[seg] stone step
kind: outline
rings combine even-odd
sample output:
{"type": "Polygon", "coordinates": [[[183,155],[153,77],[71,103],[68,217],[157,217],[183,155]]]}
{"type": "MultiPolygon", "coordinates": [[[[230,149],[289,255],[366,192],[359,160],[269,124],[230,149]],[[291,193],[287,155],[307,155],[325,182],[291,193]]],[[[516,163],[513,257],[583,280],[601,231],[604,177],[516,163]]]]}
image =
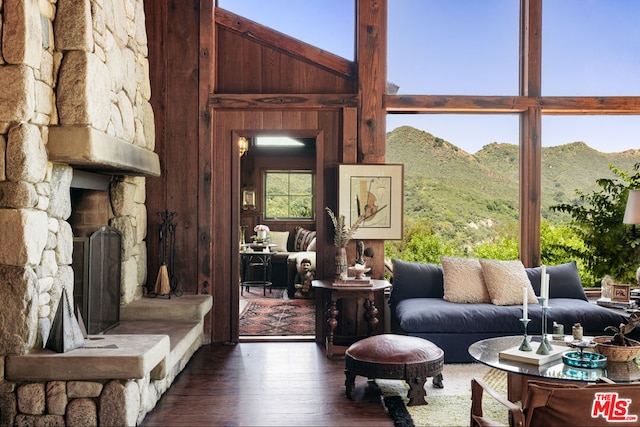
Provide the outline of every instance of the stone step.
{"type": "Polygon", "coordinates": [[[120,308],[120,321],[143,320],[167,320],[202,321],[206,315],[212,308],[213,300],[210,295],[183,295],[178,297],[174,296],[170,298],[164,297],[143,297],[120,308]]]}

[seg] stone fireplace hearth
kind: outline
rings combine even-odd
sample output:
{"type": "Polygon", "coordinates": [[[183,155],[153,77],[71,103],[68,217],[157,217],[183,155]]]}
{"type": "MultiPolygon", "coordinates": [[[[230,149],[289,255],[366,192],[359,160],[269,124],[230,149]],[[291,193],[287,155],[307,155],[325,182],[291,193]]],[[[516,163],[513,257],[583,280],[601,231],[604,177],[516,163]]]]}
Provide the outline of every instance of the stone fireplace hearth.
{"type": "Polygon", "coordinates": [[[147,279],[147,238],[146,178],[160,176],[160,164],[155,148],[155,124],[150,99],[149,65],[143,0],[0,0],[0,231],[0,294],[3,305],[0,315],[0,425],[29,424],[83,424],[125,424],[140,422],[202,341],[202,319],[210,307],[210,297],[170,300],[172,307],[150,310],[160,319],[178,305],[197,306],[198,316],[175,320],[175,325],[132,325],[131,305],[139,315],[148,315],[142,291],[147,279]],[[52,354],[42,348],[64,288],[71,299],[78,273],[73,271],[74,239],[104,226],[114,227],[122,237],[116,303],[127,319],[110,332],[127,335],[131,329],[140,336],[113,340],[120,349],[131,349],[131,354],[118,354],[114,366],[141,357],[149,362],[142,371],[119,376],[99,375],[100,369],[112,363],[93,354],[87,363],[95,370],[77,379],[79,364],[73,362],[77,354],[52,354]],[[171,342],[163,357],[150,357],[134,345],[148,334],[160,334],[159,343],[168,335],[171,342]],[[94,201],[101,198],[92,221],[79,220],[77,205],[94,201]],[[169,360],[164,369],[152,367],[160,359],[169,360]],[[25,372],[18,369],[26,361],[32,364],[25,372]],[[23,372],[40,373],[37,381],[23,372]],[[78,199],[77,187],[88,191],[78,199]],[[89,180],[82,186],[75,185],[77,180],[89,180]],[[111,408],[100,414],[98,408],[111,408]]]}

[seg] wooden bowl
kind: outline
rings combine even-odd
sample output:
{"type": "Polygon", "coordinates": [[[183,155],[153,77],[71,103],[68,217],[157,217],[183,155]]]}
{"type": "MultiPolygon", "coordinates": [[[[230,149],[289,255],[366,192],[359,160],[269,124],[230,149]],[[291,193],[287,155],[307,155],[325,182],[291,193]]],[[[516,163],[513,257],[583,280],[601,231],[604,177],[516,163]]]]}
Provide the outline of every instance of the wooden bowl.
{"type": "Polygon", "coordinates": [[[593,340],[596,344],[595,351],[606,356],[608,361],[615,362],[627,362],[632,360],[640,354],[640,342],[629,339],[629,341],[634,345],[630,346],[620,346],[606,343],[611,340],[611,336],[598,336],[593,338],[593,340]]]}

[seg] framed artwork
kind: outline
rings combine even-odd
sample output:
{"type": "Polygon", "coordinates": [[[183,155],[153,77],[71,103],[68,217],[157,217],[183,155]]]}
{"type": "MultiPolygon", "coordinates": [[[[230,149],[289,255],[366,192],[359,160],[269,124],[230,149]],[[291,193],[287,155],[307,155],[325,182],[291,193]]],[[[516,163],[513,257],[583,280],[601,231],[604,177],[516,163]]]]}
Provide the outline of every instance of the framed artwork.
{"type": "Polygon", "coordinates": [[[338,210],[340,215],[344,215],[347,227],[354,223],[360,215],[367,214],[366,218],[361,224],[352,238],[357,239],[370,239],[401,240],[403,232],[403,173],[404,169],[402,164],[372,164],[368,165],[359,164],[355,165],[338,165],[339,203],[338,210]]]}
{"type": "Polygon", "coordinates": [[[245,210],[252,210],[256,209],[255,194],[255,192],[253,188],[247,188],[242,191],[242,209],[245,210]]]}
{"type": "Polygon", "coordinates": [[[619,301],[630,302],[630,285],[613,284],[612,289],[612,298],[611,296],[612,301],[619,301]]]}

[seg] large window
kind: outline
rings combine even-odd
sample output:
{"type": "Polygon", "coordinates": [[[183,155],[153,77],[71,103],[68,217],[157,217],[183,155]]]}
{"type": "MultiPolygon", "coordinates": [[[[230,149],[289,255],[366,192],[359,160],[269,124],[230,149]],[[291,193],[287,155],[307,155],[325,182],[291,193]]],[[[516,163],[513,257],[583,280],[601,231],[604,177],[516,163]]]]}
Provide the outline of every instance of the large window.
{"type": "Polygon", "coordinates": [[[275,220],[288,219],[314,219],[314,174],[310,171],[295,171],[280,170],[276,171],[267,171],[264,173],[265,219],[275,220]]]}

